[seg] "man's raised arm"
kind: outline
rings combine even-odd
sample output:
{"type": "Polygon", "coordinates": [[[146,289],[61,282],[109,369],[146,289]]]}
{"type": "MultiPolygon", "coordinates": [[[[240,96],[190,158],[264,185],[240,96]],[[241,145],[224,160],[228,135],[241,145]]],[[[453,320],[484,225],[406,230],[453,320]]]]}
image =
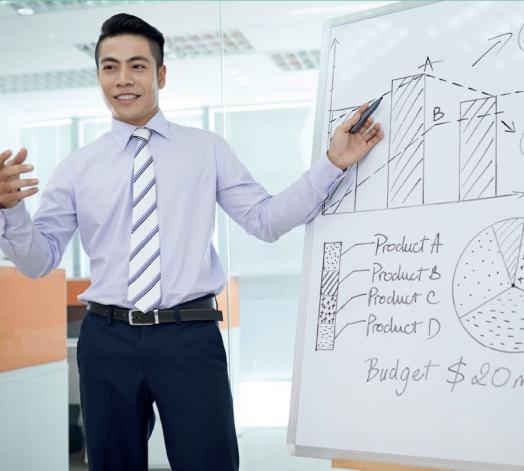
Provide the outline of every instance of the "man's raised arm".
{"type": "Polygon", "coordinates": [[[59,264],[66,246],[76,228],[76,215],[72,182],[68,162],[62,161],[57,167],[47,186],[46,191],[42,194],[41,205],[33,220],[26,209],[24,199],[34,195],[38,190],[38,179],[21,179],[20,174],[32,171],[33,167],[23,163],[27,156],[27,150],[23,147],[12,160],[7,161],[12,154],[10,150],[0,153],[0,248],[22,273],[32,278],[44,276],[59,264]]]}

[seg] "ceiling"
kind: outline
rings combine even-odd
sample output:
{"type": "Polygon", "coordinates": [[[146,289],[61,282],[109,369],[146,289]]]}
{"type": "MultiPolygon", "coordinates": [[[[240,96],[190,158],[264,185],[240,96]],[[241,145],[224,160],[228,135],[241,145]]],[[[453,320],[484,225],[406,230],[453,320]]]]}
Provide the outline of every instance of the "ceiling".
{"type": "Polygon", "coordinates": [[[196,35],[215,35],[221,31],[244,38],[252,47],[225,55],[222,64],[220,54],[211,52],[195,57],[174,54],[166,60],[167,72],[167,87],[161,91],[161,102],[175,108],[222,104],[222,93],[227,104],[255,103],[271,101],[313,100],[316,90],[318,55],[321,41],[323,24],[327,19],[382,5],[389,2],[307,1],[270,2],[262,1],[167,1],[153,2],[52,1],[29,2],[0,0],[0,52],[5,68],[0,69],[0,103],[28,113],[52,115],[69,115],[72,110],[95,114],[105,109],[94,76],[94,61],[91,55],[81,50],[97,40],[102,22],[113,14],[124,12],[136,15],[158,28],[166,38],[196,35]],[[296,67],[297,59],[303,70],[285,70],[281,63],[287,56],[296,67]],[[36,13],[25,17],[17,13],[17,8],[30,6],[36,13]]]}

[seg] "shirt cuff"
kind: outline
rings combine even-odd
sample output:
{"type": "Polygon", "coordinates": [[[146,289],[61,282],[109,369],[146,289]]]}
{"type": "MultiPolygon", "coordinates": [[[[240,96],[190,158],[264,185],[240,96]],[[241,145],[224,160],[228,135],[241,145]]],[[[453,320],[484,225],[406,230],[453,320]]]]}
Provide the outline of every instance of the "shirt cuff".
{"type": "Polygon", "coordinates": [[[21,200],[17,205],[12,208],[0,208],[0,233],[2,230],[2,219],[4,222],[4,226],[10,225],[17,226],[23,226],[27,219],[28,213],[27,213],[24,200],[21,200]]]}
{"type": "Polygon", "coordinates": [[[313,163],[310,169],[310,175],[313,182],[319,186],[326,188],[328,188],[337,178],[346,173],[347,169],[343,170],[339,168],[328,158],[325,152],[321,157],[314,162],[313,163]]]}

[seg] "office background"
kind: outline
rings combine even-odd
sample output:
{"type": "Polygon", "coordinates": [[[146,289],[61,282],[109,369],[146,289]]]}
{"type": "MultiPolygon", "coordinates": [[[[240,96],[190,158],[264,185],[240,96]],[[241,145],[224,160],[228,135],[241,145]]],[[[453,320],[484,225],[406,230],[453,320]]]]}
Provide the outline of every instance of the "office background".
{"type": "MultiPolygon", "coordinates": [[[[167,85],[160,93],[160,106],[167,118],[177,123],[211,130],[225,136],[252,174],[271,192],[278,192],[298,178],[310,165],[322,26],[326,19],[383,5],[391,2],[332,2],[328,1],[286,2],[242,1],[202,2],[158,2],[90,1],[44,2],[0,1],[0,54],[3,66],[0,71],[0,150],[27,147],[29,154],[27,161],[35,166],[34,176],[40,179],[40,192],[25,201],[31,215],[38,209],[40,196],[56,165],[73,150],[94,140],[109,128],[110,116],[97,86],[93,52],[102,22],[115,13],[124,12],[137,15],[159,29],[166,38],[167,85]]],[[[261,242],[248,235],[218,209],[215,243],[226,271],[238,278],[240,327],[237,348],[228,348],[232,379],[238,386],[235,396],[242,470],[331,470],[329,461],[289,457],[286,445],[286,428],[288,417],[304,228],[297,228],[272,244],[261,242]]],[[[60,264],[68,278],[90,278],[89,263],[76,232],[60,264]]],[[[356,39],[355,60],[366,64],[365,37],[356,39]]],[[[0,266],[12,265],[0,251],[0,266]]]]}

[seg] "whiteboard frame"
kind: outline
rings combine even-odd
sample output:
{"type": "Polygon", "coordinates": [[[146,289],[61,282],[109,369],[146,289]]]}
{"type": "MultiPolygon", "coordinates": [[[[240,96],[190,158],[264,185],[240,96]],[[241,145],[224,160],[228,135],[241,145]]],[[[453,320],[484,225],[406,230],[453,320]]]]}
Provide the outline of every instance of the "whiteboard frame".
{"type": "MultiPolygon", "coordinates": [[[[313,247],[315,219],[306,225],[303,252],[302,273],[300,287],[300,295],[297,321],[290,412],[287,437],[288,450],[291,455],[317,458],[365,461],[417,466],[427,466],[467,471],[475,470],[522,471],[524,468],[520,466],[512,466],[489,463],[449,460],[427,457],[416,457],[383,453],[372,453],[326,448],[296,445],[299,402],[300,398],[302,365],[306,324],[307,294],[311,272],[311,255],[313,247]]],[[[331,31],[334,27],[438,3],[443,0],[434,0],[430,1],[400,1],[396,3],[331,19],[324,23],[322,34],[319,78],[318,82],[313,145],[311,163],[320,158],[324,117],[325,96],[328,86],[329,49],[331,39],[331,31]]]]}

